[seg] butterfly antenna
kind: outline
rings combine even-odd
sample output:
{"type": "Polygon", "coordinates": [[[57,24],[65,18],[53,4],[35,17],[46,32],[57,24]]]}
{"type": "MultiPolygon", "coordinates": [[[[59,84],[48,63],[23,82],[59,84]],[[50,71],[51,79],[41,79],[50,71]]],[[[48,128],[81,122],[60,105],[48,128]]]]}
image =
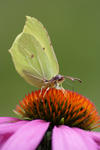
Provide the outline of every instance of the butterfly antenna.
{"type": "Polygon", "coordinates": [[[81,82],[83,81],[78,78],[71,77],[69,76],[65,76],[66,79],[70,79],[72,81],[77,81],[81,83],[83,83],[81,82]]]}

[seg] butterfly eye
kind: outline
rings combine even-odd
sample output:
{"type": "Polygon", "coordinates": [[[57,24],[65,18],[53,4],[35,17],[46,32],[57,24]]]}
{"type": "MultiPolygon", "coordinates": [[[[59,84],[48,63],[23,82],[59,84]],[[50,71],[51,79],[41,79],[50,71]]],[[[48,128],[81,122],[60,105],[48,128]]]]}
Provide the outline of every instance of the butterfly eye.
{"type": "Polygon", "coordinates": [[[64,81],[65,78],[62,76],[57,80],[60,81],[64,81]]]}
{"type": "Polygon", "coordinates": [[[58,80],[58,81],[62,81],[62,78],[61,78],[59,79],[58,80]]]}

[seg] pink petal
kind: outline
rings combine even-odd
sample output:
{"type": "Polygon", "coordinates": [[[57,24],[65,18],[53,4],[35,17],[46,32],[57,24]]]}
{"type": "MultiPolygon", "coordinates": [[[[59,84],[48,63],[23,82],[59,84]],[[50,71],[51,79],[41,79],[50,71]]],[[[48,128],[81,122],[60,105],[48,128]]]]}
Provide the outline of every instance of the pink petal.
{"type": "MultiPolygon", "coordinates": [[[[84,131],[87,133],[84,133],[88,135],[86,136],[89,136],[95,143],[97,147],[97,150],[99,150],[100,148],[100,132],[86,131],[84,131]]],[[[80,131],[79,132],[83,133],[81,132],[85,132],[83,131],[79,129],[76,129],[80,131]]]]}
{"type": "Polygon", "coordinates": [[[29,121],[19,121],[17,122],[7,123],[3,124],[5,123],[1,124],[0,125],[0,135],[3,134],[9,133],[13,133],[26,123],[29,121]]]}
{"type": "Polygon", "coordinates": [[[48,123],[41,120],[32,120],[34,121],[30,121],[22,127],[7,141],[2,150],[35,150],[40,143],[45,133],[49,126],[49,121],[48,123]]]}
{"type": "Polygon", "coordinates": [[[21,120],[16,118],[10,117],[0,117],[0,124],[3,123],[15,121],[14,122],[21,120]]]}
{"type": "Polygon", "coordinates": [[[9,139],[12,134],[8,133],[7,133],[3,135],[0,135],[0,150],[1,150],[1,149],[5,143],[8,139],[8,137],[9,139]]]}
{"type": "Polygon", "coordinates": [[[21,127],[26,123],[28,122],[26,121],[19,121],[17,122],[7,123],[3,124],[5,123],[1,124],[0,125],[0,150],[1,150],[1,148],[5,143],[8,139],[8,137],[9,139],[11,135],[12,137],[12,133],[13,134],[21,127]]]}
{"type": "Polygon", "coordinates": [[[91,138],[85,134],[85,130],[84,132],[84,136],[79,133],[75,130],[73,129],[75,128],[71,128],[63,125],[58,127],[55,126],[53,130],[52,139],[52,150],[97,150],[96,144],[93,142],[92,138],[91,138]]]}
{"type": "Polygon", "coordinates": [[[91,135],[93,139],[97,145],[97,149],[100,150],[100,133],[94,132],[92,132],[91,135]]]}
{"type": "Polygon", "coordinates": [[[96,143],[98,148],[100,149],[100,132],[89,132],[89,134],[96,143]]]}

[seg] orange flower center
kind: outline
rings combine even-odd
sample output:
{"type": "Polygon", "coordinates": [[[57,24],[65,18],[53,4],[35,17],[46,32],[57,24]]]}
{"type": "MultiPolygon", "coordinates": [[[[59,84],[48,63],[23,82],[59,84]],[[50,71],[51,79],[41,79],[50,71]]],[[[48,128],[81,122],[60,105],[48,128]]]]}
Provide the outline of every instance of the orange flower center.
{"type": "Polygon", "coordinates": [[[100,117],[97,112],[95,107],[94,107],[93,103],[90,102],[90,100],[83,96],[75,92],[74,92],[67,90],[51,88],[48,91],[44,90],[40,90],[33,92],[24,98],[20,103],[20,105],[17,105],[15,111],[19,114],[25,119],[33,120],[36,119],[40,119],[45,120],[51,122],[52,127],[53,126],[55,125],[59,125],[63,124],[72,127],[78,127],[82,129],[89,130],[93,129],[99,126],[100,121],[100,117]]]}

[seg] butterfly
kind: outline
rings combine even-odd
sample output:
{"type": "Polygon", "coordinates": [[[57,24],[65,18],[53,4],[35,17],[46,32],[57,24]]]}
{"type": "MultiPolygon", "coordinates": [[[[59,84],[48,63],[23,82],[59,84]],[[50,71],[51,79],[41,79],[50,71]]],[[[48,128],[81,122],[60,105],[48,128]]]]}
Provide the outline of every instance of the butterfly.
{"type": "Polygon", "coordinates": [[[23,30],[16,38],[12,45],[12,46],[9,51],[11,55],[17,72],[30,84],[36,87],[41,88],[51,88],[55,87],[56,88],[60,87],[60,86],[66,78],[67,78],[73,81],[75,80],[81,81],[80,79],[71,77],[69,76],[64,76],[59,74],[59,65],[50,40],[48,33],[45,28],[42,24],[41,22],[34,18],[27,15],[26,20],[23,30]]]}

